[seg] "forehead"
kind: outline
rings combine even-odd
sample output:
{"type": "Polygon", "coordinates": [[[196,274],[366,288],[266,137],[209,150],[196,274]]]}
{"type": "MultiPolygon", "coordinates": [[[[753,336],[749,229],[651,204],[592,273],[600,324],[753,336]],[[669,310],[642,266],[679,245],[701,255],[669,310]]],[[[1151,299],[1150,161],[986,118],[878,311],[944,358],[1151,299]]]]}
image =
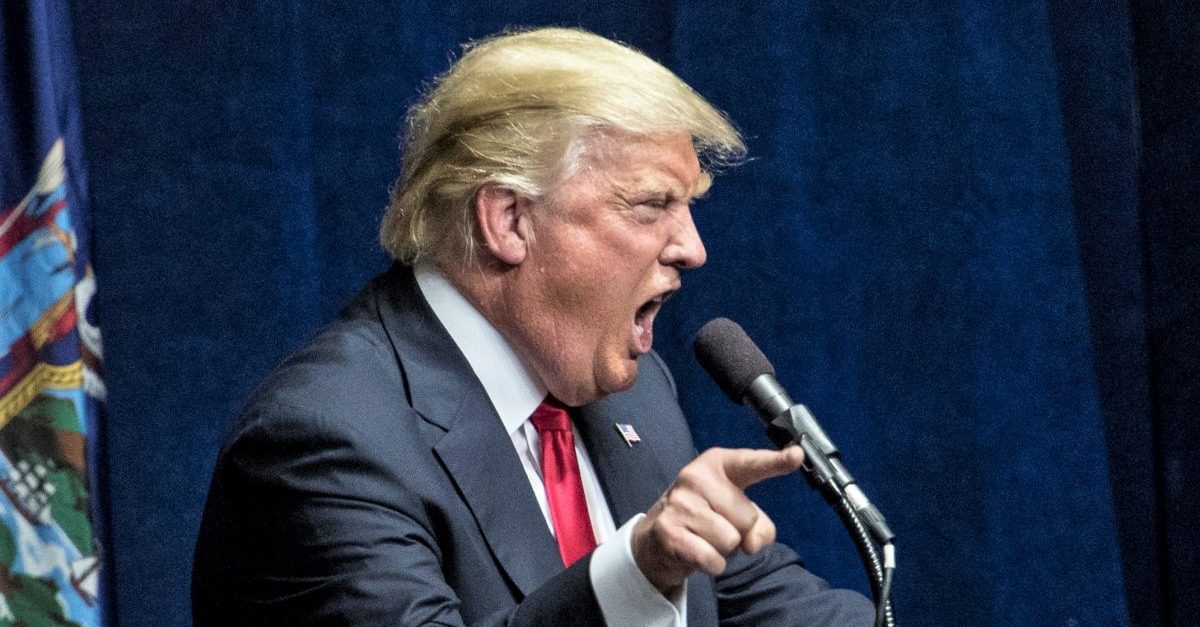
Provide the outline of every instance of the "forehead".
{"type": "Polygon", "coordinates": [[[691,137],[686,133],[639,135],[623,133],[607,133],[600,137],[591,139],[584,155],[584,170],[595,174],[627,192],[666,193],[676,197],[692,197],[704,194],[711,184],[711,176],[701,170],[691,137]]]}

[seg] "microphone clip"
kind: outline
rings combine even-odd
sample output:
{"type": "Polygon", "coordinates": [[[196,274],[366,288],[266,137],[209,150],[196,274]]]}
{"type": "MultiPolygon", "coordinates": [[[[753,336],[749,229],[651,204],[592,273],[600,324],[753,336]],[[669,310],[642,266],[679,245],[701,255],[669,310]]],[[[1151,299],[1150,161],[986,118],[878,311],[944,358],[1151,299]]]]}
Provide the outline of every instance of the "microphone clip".
{"type": "Polygon", "coordinates": [[[780,448],[793,444],[800,446],[805,455],[803,474],[809,485],[831,504],[839,503],[843,498],[849,500],[876,541],[882,545],[891,542],[895,537],[882,515],[859,488],[854,478],[840,460],[840,452],[806,407],[793,401],[773,375],[768,373],[759,376],[748,386],[744,394],[744,401],[764,417],[770,417],[766,421],[768,437],[780,448]]]}

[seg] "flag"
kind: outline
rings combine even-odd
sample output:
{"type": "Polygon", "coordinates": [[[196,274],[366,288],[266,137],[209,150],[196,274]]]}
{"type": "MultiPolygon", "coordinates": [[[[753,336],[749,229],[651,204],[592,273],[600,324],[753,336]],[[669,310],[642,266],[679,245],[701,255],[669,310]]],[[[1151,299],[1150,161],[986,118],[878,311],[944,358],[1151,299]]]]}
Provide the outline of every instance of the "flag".
{"type": "Polygon", "coordinates": [[[632,425],[624,423],[615,423],[616,428],[628,446],[632,447],[636,443],[641,442],[641,439],[632,425]]]}
{"type": "Polygon", "coordinates": [[[101,614],[98,603],[99,549],[93,526],[88,434],[94,432],[104,388],[97,373],[102,344],[90,308],[95,289],[84,213],[87,199],[80,118],[66,1],[5,0],[0,18],[0,246],[0,624],[100,626],[101,614]]]}

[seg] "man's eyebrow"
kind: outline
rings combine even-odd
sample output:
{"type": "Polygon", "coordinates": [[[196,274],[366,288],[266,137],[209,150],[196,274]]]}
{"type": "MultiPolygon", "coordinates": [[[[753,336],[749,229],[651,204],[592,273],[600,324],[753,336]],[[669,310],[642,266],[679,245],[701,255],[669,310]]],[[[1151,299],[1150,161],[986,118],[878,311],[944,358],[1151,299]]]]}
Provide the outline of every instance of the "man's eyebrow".
{"type": "Polygon", "coordinates": [[[617,185],[617,189],[623,195],[629,198],[655,198],[669,200],[689,199],[693,200],[702,199],[710,189],[714,178],[707,172],[701,171],[693,191],[675,181],[645,180],[639,181],[627,187],[617,185]]]}
{"type": "MultiPolygon", "coordinates": [[[[661,184],[654,182],[647,183],[643,182],[632,186],[622,191],[631,198],[642,198],[673,199],[681,197],[681,191],[685,192],[682,186],[674,184],[661,184]]],[[[684,192],[682,195],[687,196],[684,192]]]]}

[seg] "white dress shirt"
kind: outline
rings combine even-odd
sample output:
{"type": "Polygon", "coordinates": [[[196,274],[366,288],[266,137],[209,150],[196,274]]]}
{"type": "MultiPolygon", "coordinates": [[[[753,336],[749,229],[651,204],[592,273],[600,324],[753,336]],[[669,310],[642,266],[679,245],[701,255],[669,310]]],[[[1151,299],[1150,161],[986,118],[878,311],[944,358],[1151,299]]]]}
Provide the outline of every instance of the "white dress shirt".
{"type": "MultiPolygon", "coordinates": [[[[509,435],[550,531],[554,531],[541,473],[539,436],[529,417],[547,395],[546,388],[519,358],[503,337],[450,282],[447,277],[432,265],[422,264],[415,267],[415,278],[422,294],[467,361],[483,387],[509,435]]],[[[575,448],[590,519],[597,543],[589,568],[589,575],[606,623],[611,626],[637,625],[671,627],[686,627],[686,583],[676,599],[667,599],[645,578],[633,559],[630,542],[633,525],[643,516],[638,515],[617,530],[594,468],[573,425],[575,448]]]]}

